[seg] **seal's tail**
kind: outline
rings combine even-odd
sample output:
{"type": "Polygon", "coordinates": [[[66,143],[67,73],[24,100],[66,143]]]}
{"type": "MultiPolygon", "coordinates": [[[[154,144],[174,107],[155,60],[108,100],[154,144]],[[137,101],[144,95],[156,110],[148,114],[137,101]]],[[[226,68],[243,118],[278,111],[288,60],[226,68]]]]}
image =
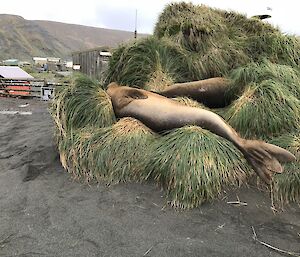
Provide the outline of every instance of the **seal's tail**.
{"type": "Polygon", "coordinates": [[[245,140],[241,150],[247,160],[251,165],[258,176],[262,179],[269,185],[271,178],[274,173],[283,173],[283,168],[280,163],[282,163],[295,161],[296,159],[294,155],[288,151],[280,147],[260,141],[252,140],[245,140]]]}

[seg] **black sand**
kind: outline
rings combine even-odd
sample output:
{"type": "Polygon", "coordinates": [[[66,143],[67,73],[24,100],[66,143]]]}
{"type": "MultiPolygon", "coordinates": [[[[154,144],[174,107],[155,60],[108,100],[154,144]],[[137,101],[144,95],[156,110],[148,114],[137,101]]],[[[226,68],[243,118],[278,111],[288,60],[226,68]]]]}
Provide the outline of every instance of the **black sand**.
{"type": "Polygon", "coordinates": [[[155,256],[159,257],[218,256],[238,257],[247,256],[283,256],[253,240],[252,225],[259,239],[281,249],[300,252],[300,207],[288,207],[284,212],[273,214],[268,194],[252,188],[243,188],[227,194],[226,198],[205,204],[194,210],[179,212],[165,205],[164,193],[153,184],[124,184],[108,187],[103,184],[89,185],[76,181],[61,167],[53,138],[53,126],[51,118],[47,111],[47,103],[35,100],[0,98],[0,110],[9,110],[32,111],[33,115],[10,115],[0,114],[0,256],[47,256],[80,257],[97,256],[114,257],[155,256]],[[247,202],[247,206],[235,206],[226,202],[236,201],[237,197],[243,202],[247,202]],[[26,102],[30,104],[24,108],[17,107],[26,102]]]}

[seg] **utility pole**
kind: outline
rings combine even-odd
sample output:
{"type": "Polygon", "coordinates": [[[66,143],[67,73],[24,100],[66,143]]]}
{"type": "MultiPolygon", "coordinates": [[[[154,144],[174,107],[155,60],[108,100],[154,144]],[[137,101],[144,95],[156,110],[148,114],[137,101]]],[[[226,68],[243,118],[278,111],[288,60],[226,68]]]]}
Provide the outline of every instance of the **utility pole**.
{"type": "Polygon", "coordinates": [[[135,19],[135,25],[134,38],[137,39],[137,10],[136,8],[135,19]]]}

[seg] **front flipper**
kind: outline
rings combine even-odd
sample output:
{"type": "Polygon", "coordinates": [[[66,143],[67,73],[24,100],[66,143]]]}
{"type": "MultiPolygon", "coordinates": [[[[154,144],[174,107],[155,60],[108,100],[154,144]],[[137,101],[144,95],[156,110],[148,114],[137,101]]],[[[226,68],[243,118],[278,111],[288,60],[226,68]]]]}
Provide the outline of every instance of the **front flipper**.
{"type": "Polygon", "coordinates": [[[127,89],[123,89],[122,93],[122,97],[119,97],[117,101],[118,110],[119,109],[121,109],[128,105],[128,104],[134,100],[141,99],[147,99],[148,97],[144,92],[138,89],[132,88],[125,88],[127,89]]]}
{"type": "Polygon", "coordinates": [[[134,99],[147,99],[148,97],[144,92],[140,90],[135,88],[130,88],[132,89],[127,89],[125,94],[129,97],[133,98],[134,99]]]}

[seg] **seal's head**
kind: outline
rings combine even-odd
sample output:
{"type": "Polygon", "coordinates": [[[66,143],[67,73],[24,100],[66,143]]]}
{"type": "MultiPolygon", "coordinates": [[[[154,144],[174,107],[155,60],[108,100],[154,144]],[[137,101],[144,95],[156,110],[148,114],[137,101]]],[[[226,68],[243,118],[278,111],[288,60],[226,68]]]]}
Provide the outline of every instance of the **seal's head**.
{"type": "Polygon", "coordinates": [[[114,93],[116,89],[120,87],[116,82],[112,82],[107,86],[107,90],[106,91],[111,98],[114,93]]]}

